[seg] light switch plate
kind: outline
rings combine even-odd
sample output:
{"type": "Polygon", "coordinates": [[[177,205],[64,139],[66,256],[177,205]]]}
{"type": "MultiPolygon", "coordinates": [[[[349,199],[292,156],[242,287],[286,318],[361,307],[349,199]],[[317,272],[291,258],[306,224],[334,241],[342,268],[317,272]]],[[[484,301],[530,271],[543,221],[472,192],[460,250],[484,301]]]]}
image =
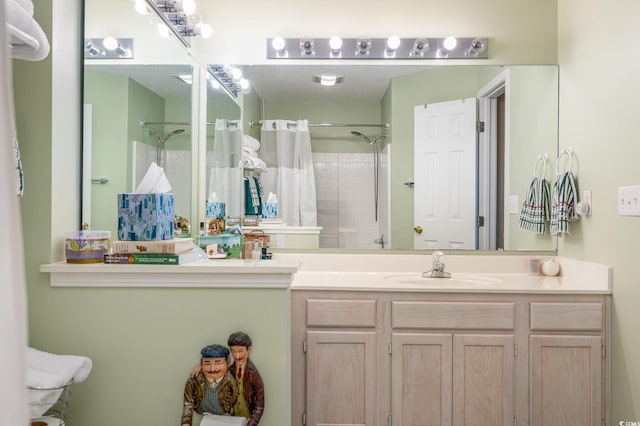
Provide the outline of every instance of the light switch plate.
{"type": "Polygon", "coordinates": [[[618,215],[625,216],[640,216],[640,185],[636,185],[634,186],[624,186],[618,187],[618,215]]]}

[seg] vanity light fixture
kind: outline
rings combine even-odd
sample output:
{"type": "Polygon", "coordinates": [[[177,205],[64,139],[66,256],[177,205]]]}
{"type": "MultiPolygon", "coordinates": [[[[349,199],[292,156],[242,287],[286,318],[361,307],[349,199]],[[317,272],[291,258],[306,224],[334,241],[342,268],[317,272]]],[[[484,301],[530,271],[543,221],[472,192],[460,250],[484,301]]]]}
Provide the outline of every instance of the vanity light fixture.
{"type": "Polygon", "coordinates": [[[450,53],[456,48],[458,43],[456,37],[448,37],[441,41],[440,46],[437,52],[437,58],[448,58],[450,53]]]}
{"type": "Polygon", "coordinates": [[[201,22],[201,18],[195,14],[196,8],[195,0],[145,0],[145,9],[140,4],[140,0],[136,0],[135,7],[138,12],[143,13],[143,10],[151,10],[162,22],[158,29],[162,36],[168,30],[187,48],[191,47],[187,38],[197,36],[201,36],[204,38],[210,37],[212,33],[212,28],[208,25],[201,22]]]}
{"type": "Polygon", "coordinates": [[[271,46],[275,52],[276,55],[281,58],[287,57],[286,43],[283,37],[276,37],[271,40],[271,46]]]}
{"type": "Polygon", "coordinates": [[[372,44],[370,38],[362,37],[361,37],[356,40],[356,55],[363,56],[364,56],[368,55],[371,49],[372,44]]]}
{"type": "Polygon", "coordinates": [[[429,51],[429,43],[428,39],[422,38],[418,38],[414,41],[412,49],[410,53],[410,56],[415,57],[423,57],[425,52],[429,51]]]}
{"type": "Polygon", "coordinates": [[[299,47],[301,52],[303,56],[313,56],[315,53],[315,46],[314,39],[312,38],[303,38],[300,40],[299,47]]]}
{"type": "Polygon", "coordinates": [[[332,57],[340,57],[341,51],[341,50],[343,43],[342,38],[341,38],[337,36],[334,36],[329,39],[329,44],[330,50],[332,57]]]}
{"type": "Polygon", "coordinates": [[[467,51],[466,52],[467,55],[476,57],[477,56],[485,51],[487,47],[487,43],[485,38],[477,38],[473,40],[472,39],[471,45],[467,51]]]}
{"type": "Polygon", "coordinates": [[[390,58],[396,57],[395,56],[396,50],[400,47],[401,41],[399,37],[394,35],[395,36],[390,36],[387,40],[386,44],[385,57],[390,58]]]}
{"type": "Polygon", "coordinates": [[[392,36],[388,38],[371,38],[367,37],[353,38],[341,38],[337,36],[329,38],[289,38],[277,37],[267,39],[267,59],[274,59],[380,59],[407,60],[432,59],[487,59],[489,40],[483,37],[457,38],[453,37],[442,38],[424,37],[403,38],[396,36],[392,36]]]}
{"type": "Polygon", "coordinates": [[[84,59],[133,59],[133,38],[123,38],[107,37],[103,39],[97,38],[85,39],[84,44],[84,59]]]}
{"type": "Polygon", "coordinates": [[[237,68],[221,65],[208,65],[207,70],[211,76],[228,95],[233,98],[236,98],[241,89],[239,82],[234,81],[232,74],[232,70],[237,68]]]}

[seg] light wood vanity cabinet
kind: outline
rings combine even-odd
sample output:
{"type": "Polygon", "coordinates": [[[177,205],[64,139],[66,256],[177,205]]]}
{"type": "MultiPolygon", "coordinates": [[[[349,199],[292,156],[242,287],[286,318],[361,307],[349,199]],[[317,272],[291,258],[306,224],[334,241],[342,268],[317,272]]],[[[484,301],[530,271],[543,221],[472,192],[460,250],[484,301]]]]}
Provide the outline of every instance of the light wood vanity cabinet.
{"type": "Polygon", "coordinates": [[[608,295],[499,294],[431,293],[300,290],[292,289],[292,425],[355,425],[378,426],[457,425],[602,425],[607,413],[607,365],[606,360],[608,295]]]}

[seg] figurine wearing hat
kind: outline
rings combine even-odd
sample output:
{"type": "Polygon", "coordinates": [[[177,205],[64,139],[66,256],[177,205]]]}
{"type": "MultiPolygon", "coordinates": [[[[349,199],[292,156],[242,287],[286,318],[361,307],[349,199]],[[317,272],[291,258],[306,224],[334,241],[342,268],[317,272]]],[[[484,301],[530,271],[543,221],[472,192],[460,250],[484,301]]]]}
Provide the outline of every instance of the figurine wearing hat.
{"type": "Polygon", "coordinates": [[[192,425],[194,409],[199,414],[234,415],[234,406],[238,397],[238,387],[228,368],[229,358],[229,350],[221,345],[214,344],[201,349],[201,371],[194,377],[187,380],[184,392],[184,400],[181,425],[192,425]]]}

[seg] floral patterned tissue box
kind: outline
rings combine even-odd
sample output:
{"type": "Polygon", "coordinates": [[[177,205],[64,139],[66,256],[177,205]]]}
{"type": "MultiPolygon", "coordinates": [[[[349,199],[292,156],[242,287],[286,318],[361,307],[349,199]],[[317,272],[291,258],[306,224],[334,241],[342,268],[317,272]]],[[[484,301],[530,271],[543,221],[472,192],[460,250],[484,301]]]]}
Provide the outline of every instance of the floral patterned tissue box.
{"type": "Polygon", "coordinates": [[[165,240],[174,238],[174,195],[165,193],[159,194],[146,194],[126,193],[124,194],[118,194],[118,239],[126,241],[149,240],[165,240]]]}

